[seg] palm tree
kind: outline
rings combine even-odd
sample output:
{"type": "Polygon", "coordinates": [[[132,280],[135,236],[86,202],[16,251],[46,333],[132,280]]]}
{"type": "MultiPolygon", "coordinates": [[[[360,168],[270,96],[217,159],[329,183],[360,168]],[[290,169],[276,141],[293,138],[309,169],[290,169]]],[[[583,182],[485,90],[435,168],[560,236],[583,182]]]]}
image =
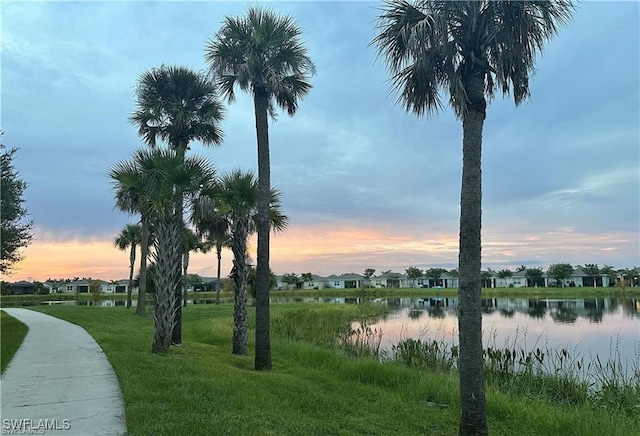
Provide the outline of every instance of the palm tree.
{"type": "Polygon", "coordinates": [[[499,88],[505,95],[512,91],[516,106],[529,96],[529,75],[533,69],[536,54],[542,51],[544,44],[557,33],[558,27],[569,22],[574,6],[570,0],[544,1],[480,1],[386,0],[378,22],[379,33],[373,40],[389,69],[393,88],[399,91],[399,102],[405,109],[419,115],[435,112],[442,107],[441,90],[448,95],[450,104],[463,126],[463,167],[461,197],[459,268],[460,278],[459,289],[460,381],[461,409],[460,434],[487,434],[482,355],[482,322],[480,298],[481,238],[481,155],[482,133],[487,103],[499,88]]]}
{"type": "Polygon", "coordinates": [[[149,217],[145,214],[141,202],[141,197],[143,194],[143,176],[133,162],[122,162],[109,170],[109,176],[115,183],[115,193],[116,207],[121,210],[128,213],[140,215],[141,231],[140,241],[141,249],[140,270],[138,284],[138,293],[136,311],[135,315],[142,316],[145,314],[147,282],[147,262],[149,255],[149,249],[152,244],[150,237],[150,226],[149,217]]]}
{"type": "Polygon", "coordinates": [[[234,90],[236,86],[253,96],[254,103],[258,160],[258,223],[256,307],[256,340],[255,369],[268,371],[271,367],[269,294],[269,201],[271,186],[269,149],[268,114],[274,117],[276,105],[294,116],[298,108],[298,100],[306,96],[312,87],[309,79],[315,68],[301,39],[301,30],[292,18],[261,7],[250,7],[244,17],[226,17],[222,26],[205,48],[205,57],[223,94],[231,103],[235,98],[234,90]]]}
{"type": "Polygon", "coordinates": [[[141,242],[141,226],[136,224],[127,224],[125,226],[114,240],[114,246],[123,251],[129,249],[130,266],[129,267],[129,281],[127,295],[126,308],[130,308],[131,306],[133,282],[133,277],[137,247],[141,242]]]}
{"type": "Polygon", "coordinates": [[[220,280],[222,248],[231,248],[230,224],[228,220],[227,213],[224,206],[210,201],[210,197],[202,196],[195,204],[193,215],[193,221],[198,235],[205,238],[204,252],[215,246],[217,258],[216,304],[220,304],[220,280]]]}
{"type": "Polygon", "coordinates": [[[155,231],[154,248],[152,256],[155,266],[152,276],[154,292],[154,333],[152,353],[165,353],[171,345],[177,309],[181,302],[175,299],[175,295],[182,292],[181,281],[176,278],[181,278],[183,225],[182,218],[182,199],[186,196],[189,200],[202,189],[210,189],[216,172],[206,159],[198,157],[186,158],[173,149],[146,149],[136,151],[132,161],[120,163],[115,166],[111,173],[117,173],[116,168],[134,167],[142,177],[139,193],[139,202],[144,213],[154,224],[155,231]]]}
{"type": "MultiPolygon", "coordinates": [[[[232,354],[247,354],[248,335],[247,298],[248,256],[247,245],[249,236],[256,231],[258,219],[258,183],[254,174],[249,171],[234,170],[222,177],[217,188],[210,196],[216,199],[220,209],[226,211],[226,219],[229,225],[231,240],[231,248],[234,256],[231,276],[234,283],[234,322],[232,348],[232,354]]],[[[280,212],[281,195],[276,189],[270,189],[270,227],[275,231],[284,231],[288,222],[288,218],[280,212]]]]}
{"type": "Polygon", "coordinates": [[[190,255],[191,251],[196,252],[203,249],[203,244],[201,243],[200,238],[192,229],[185,227],[183,231],[183,251],[182,260],[183,270],[182,274],[183,282],[183,306],[187,308],[187,285],[186,281],[190,259],[190,255]]]}
{"type": "MultiPolygon", "coordinates": [[[[149,147],[156,147],[158,139],[163,140],[172,149],[176,151],[178,159],[182,161],[191,141],[197,140],[208,146],[220,145],[223,136],[220,125],[224,115],[223,107],[218,99],[215,84],[204,75],[181,66],[164,66],[153,68],[140,76],[136,90],[136,109],[130,118],[131,122],[138,127],[138,133],[149,147]]],[[[177,304],[176,324],[173,334],[173,343],[181,343],[181,289],[175,296],[177,304]]],[[[177,200],[180,204],[178,215],[182,218],[182,196],[177,194],[177,200]]],[[[181,283],[181,273],[176,279],[181,283]]]]}

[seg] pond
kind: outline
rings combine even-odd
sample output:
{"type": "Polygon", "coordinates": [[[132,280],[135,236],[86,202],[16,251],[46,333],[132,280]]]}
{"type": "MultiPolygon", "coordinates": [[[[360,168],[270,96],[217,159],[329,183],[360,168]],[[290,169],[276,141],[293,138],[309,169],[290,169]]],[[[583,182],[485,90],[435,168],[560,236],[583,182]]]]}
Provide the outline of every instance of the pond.
{"type": "MultiPolygon", "coordinates": [[[[612,360],[621,363],[624,371],[629,373],[634,369],[640,369],[640,298],[614,298],[580,299],[545,298],[537,299],[515,298],[482,299],[483,317],[483,341],[485,347],[531,350],[538,348],[545,350],[565,348],[573,358],[583,357],[586,363],[598,357],[602,363],[612,360]]],[[[444,342],[449,345],[458,345],[457,298],[427,297],[421,298],[391,299],[379,302],[396,308],[382,319],[368,326],[381,333],[381,349],[391,350],[392,346],[407,338],[444,342]]]]}

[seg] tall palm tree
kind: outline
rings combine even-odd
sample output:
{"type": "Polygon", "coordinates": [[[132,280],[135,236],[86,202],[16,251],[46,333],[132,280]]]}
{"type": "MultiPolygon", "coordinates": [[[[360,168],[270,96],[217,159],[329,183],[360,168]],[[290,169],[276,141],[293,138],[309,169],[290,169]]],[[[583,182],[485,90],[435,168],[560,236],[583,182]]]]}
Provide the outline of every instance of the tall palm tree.
{"type": "MultiPolygon", "coordinates": [[[[231,242],[231,248],[234,256],[231,276],[234,284],[234,323],[232,345],[232,354],[246,354],[248,339],[247,295],[248,259],[247,245],[249,236],[256,231],[258,220],[258,183],[253,172],[249,171],[234,170],[222,177],[216,190],[210,195],[215,198],[219,208],[225,211],[230,230],[231,242]]],[[[283,231],[287,226],[288,218],[280,212],[281,196],[277,190],[270,189],[270,227],[275,231],[283,231]]]]}
{"type": "MultiPolygon", "coordinates": [[[[181,282],[182,248],[183,240],[182,201],[185,197],[190,200],[202,189],[209,189],[215,179],[215,171],[206,159],[199,157],[186,158],[173,149],[143,149],[135,152],[132,161],[116,164],[111,173],[117,173],[116,169],[131,166],[135,167],[142,177],[139,201],[144,214],[154,223],[154,248],[152,256],[155,266],[152,276],[154,292],[154,337],[152,347],[153,353],[165,353],[171,343],[177,309],[181,302],[175,299],[175,295],[182,292],[181,282]]],[[[117,184],[119,179],[114,179],[117,184]]]]}
{"type": "Polygon", "coordinates": [[[558,27],[569,22],[574,8],[571,0],[541,1],[476,1],[386,0],[381,10],[378,26],[379,33],[373,40],[390,71],[392,87],[399,91],[399,103],[407,110],[419,115],[435,112],[442,107],[440,92],[448,94],[450,104],[463,126],[463,167],[461,199],[459,271],[460,275],[459,294],[460,375],[461,415],[459,434],[487,434],[482,355],[480,287],[481,245],[481,155],[482,133],[487,103],[499,89],[505,94],[512,92],[516,106],[529,96],[529,75],[533,69],[536,54],[542,51],[544,44],[557,33],[558,27]]]}
{"type": "Polygon", "coordinates": [[[114,240],[114,246],[123,251],[129,250],[129,257],[130,261],[129,272],[129,280],[127,294],[126,308],[130,308],[131,306],[133,283],[133,277],[136,255],[137,247],[141,242],[141,226],[137,224],[127,224],[125,226],[114,240]]]}
{"type": "Polygon", "coordinates": [[[215,247],[217,258],[216,304],[220,304],[220,280],[222,249],[231,247],[230,225],[225,207],[218,202],[212,202],[209,197],[204,196],[199,198],[195,205],[193,216],[193,223],[196,227],[197,234],[205,239],[204,251],[209,249],[215,247]]]}
{"type": "MultiPolygon", "coordinates": [[[[224,116],[223,108],[218,99],[215,83],[211,81],[204,75],[181,66],[163,66],[146,71],[140,76],[136,90],[136,109],[130,117],[131,122],[138,127],[138,132],[148,146],[155,147],[159,138],[175,151],[178,158],[184,160],[185,153],[192,141],[197,140],[208,146],[216,146],[222,142],[223,134],[220,128],[220,124],[224,116]]],[[[177,304],[176,323],[173,335],[173,343],[181,343],[181,289],[175,296],[177,304]]],[[[180,206],[178,213],[182,218],[182,195],[177,195],[180,206]]],[[[181,283],[181,273],[176,279],[181,283]]]]}
{"type": "Polygon", "coordinates": [[[205,57],[223,94],[231,103],[235,98],[234,90],[236,86],[253,96],[257,142],[258,166],[258,222],[256,312],[256,343],[255,366],[256,370],[267,370],[271,368],[269,293],[269,201],[271,185],[269,147],[268,114],[274,117],[276,104],[292,116],[298,110],[298,100],[306,96],[312,87],[309,80],[315,68],[301,39],[302,31],[292,18],[261,7],[251,7],[243,17],[226,17],[222,26],[205,48],[205,57]]]}

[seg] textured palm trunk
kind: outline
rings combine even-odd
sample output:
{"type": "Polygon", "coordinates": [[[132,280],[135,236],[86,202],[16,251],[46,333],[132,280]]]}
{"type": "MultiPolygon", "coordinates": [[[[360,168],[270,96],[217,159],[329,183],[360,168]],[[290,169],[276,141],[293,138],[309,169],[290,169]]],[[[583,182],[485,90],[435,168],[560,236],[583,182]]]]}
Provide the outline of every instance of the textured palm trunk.
{"type": "Polygon", "coordinates": [[[247,255],[247,228],[246,223],[240,222],[234,223],[232,248],[234,256],[233,264],[234,264],[233,276],[234,288],[234,312],[233,323],[232,354],[238,354],[242,355],[247,354],[248,338],[247,291],[246,293],[247,281],[247,267],[246,263],[247,255]]]}
{"type": "Polygon", "coordinates": [[[258,195],[257,242],[256,292],[255,370],[270,370],[272,366],[270,340],[269,272],[269,222],[270,176],[269,143],[267,113],[267,96],[264,87],[257,86],[255,90],[254,101],[257,141],[258,167],[258,195]]]}
{"type": "Polygon", "coordinates": [[[217,272],[216,293],[216,304],[220,304],[220,282],[221,260],[221,254],[222,246],[218,243],[216,247],[217,257],[217,272]]]}
{"type": "MultiPolygon", "coordinates": [[[[182,320],[182,312],[181,308],[183,279],[182,274],[182,261],[181,256],[177,259],[178,274],[176,278],[175,295],[174,295],[176,310],[175,319],[175,323],[172,334],[172,344],[181,344],[182,340],[181,330],[182,320]]],[[[181,253],[183,244],[182,233],[184,232],[183,211],[183,204],[184,198],[183,191],[181,186],[176,186],[176,198],[177,214],[179,217],[179,225],[181,238],[178,244],[177,248],[181,253]]],[[[177,144],[176,151],[181,163],[183,163],[186,150],[186,145],[177,144]]]]}
{"type": "Polygon", "coordinates": [[[484,387],[481,302],[481,204],[482,195],[481,166],[482,133],[486,110],[486,102],[484,96],[484,73],[470,74],[465,80],[465,88],[468,100],[468,111],[463,120],[463,161],[459,247],[459,353],[459,371],[461,406],[460,435],[488,435],[484,387]]]}
{"type": "Polygon", "coordinates": [[[187,307],[187,285],[186,281],[188,268],[190,259],[190,252],[186,251],[183,255],[182,263],[183,265],[182,281],[183,295],[183,307],[187,307]]]}
{"type": "Polygon", "coordinates": [[[152,353],[167,353],[172,341],[172,333],[175,329],[175,317],[177,309],[175,295],[180,293],[179,280],[180,275],[182,232],[181,217],[176,214],[165,217],[158,222],[154,256],[155,268],[153,278],[155,284],[154,307],[153,317],[154,321],[154,334],[152,348],[152,353]]]}
{"type": "Polygon", "coordinates": [[[148,245],[149,247],[149,224],[147,219],[143,217],[142,220],[141,243],[141,254],[140,269],[139,288],[137,300],[136,315],[145,316],[146,294],[147,268],[147,261],[149,254],[148,245]]]}
{"type": "Polygon", "coordinates": [[[132,242],[131,246],[130,255],[130,267],[129,282],[128,286],[127,295],[126,307],[127,309],[131,307],[132,301],[133,276],[135,264],[135,253],[137,248],[136,244],[132,242]]]}

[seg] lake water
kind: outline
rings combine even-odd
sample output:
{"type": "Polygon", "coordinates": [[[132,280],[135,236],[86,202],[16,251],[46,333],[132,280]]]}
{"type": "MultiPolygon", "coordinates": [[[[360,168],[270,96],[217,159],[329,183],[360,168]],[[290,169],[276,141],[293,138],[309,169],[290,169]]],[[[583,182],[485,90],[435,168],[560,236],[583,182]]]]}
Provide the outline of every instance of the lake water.
{"type": "MultiPolygon", "coordinates": [[[[585,363],[598,356],[603,364],[611,359],[622,362],[625,372],[640,367],[640,299],[609,298],[591,299],[566,299],[552,298],[536,299],[514,298],[482,299],[483,315],[483,341],[485,347],[505,347],[525,350],[566,348],[572,357],[584,357],[585,363]]],[[[379,321],[369,326],[382,332],[381,348],[388,350],[403,339],[442,340],[449,345],[457,345],[458,323],[456,310],[458,298],[422,298],[392,299],[379,303],[394,306],[395,310],[379,321]]]]}

